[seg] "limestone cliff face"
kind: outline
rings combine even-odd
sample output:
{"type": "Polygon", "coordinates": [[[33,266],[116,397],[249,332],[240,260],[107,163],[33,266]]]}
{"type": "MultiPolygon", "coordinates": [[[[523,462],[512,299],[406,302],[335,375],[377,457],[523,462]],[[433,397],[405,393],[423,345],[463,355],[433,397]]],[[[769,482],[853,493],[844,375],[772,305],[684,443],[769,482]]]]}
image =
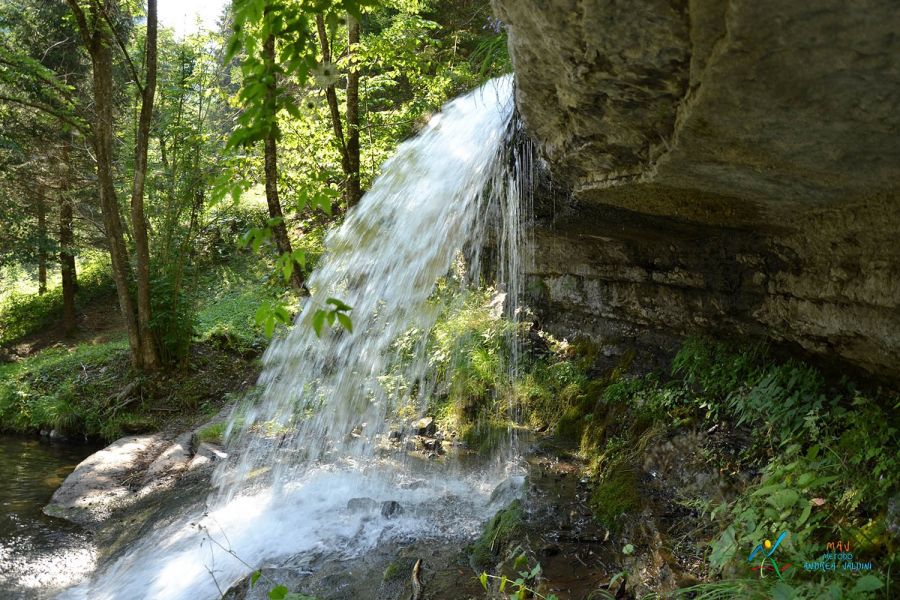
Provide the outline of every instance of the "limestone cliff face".
{"type": "Polygon", "coordinates": [[[664,346],[680,335],[704,330],[763,336],[827,357],[835,357],[887,378],[900,379],[900,12],[893,0],[787,2],[775,0],[494,0],[495,11],[508,26],[510,49],[518,80],[517,102],[526,127],[548,163],[555,186],[571,193],[544,198],[530,289],[550,326],[564,333],[582,332],[611,347],[632,338],[664,346]]]}

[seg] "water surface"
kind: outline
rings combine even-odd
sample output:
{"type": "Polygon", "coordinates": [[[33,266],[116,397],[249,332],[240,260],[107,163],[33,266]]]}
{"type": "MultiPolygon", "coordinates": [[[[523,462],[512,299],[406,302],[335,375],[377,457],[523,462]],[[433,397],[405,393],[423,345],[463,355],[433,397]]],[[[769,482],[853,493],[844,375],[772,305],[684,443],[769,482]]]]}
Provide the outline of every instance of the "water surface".
{"type": "Polygon", "coordinates": [[[0,598],[46,598],[52,591],[81,577],[91,566],[94,554],[88,535],[75,525],[43,514],[42,509],[68,474],[72,472],[78,463],[99,448],[87,444],[52,443],[46,439],[14,436],[0,436],[0,598]]]}

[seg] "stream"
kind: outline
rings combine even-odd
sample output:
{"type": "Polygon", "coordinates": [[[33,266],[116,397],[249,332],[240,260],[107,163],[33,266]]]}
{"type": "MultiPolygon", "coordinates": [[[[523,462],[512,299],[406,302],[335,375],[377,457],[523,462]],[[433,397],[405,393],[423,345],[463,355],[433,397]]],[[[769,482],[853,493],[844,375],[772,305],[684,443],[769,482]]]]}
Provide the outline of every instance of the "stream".
{"type": "Polygon", "coordinates": [[[99,448],[86,444],[53,443],[46,439],[14,436],[0,436],[0,598],[16,598],[37,597],[51,589],[57,589],[78,580],[92,568],[94,554],[89,536],[73,523],[43,515],[42,509],[50,499],[54,491],[79,462],[99,448]]]}

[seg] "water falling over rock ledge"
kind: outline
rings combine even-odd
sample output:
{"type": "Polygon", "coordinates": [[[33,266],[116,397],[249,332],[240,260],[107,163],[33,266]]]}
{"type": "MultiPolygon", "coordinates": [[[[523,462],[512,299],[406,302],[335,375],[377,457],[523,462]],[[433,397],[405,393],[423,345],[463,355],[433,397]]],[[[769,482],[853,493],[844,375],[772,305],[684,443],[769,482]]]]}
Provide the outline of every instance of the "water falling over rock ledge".
{"type": "Polygon", "coordinates": [[[143,521],[143,535],[111,556],[92,579],[64,593],[61,598],[153,597],[161,600],[216,598],[259,566],[289,567],[293,573],[328,572],[322,565],[351,564],[381,549],[412,544],[455,550],[477,537],[481,524],[498,509],[494,488],[517,469],[515,447],[473,470],[442,453],[439,441],[433,443],[432,460],[408,459],[403,444],[386,451],[389,421],[398,408],[423,406],[434,382],[420,343],[411,358],[399,354],[394,342],[407,331],[427,335],[439,314],[431,300],[437,281],[451,273],[459,295],[483,276],[481,257],[489,238],[494,247],[495,283],[504,290],[502,308],[516,319],[515,301],[520,291],[521,200],[527,165],[505,149],[511,131],[513,79],[507,75],[449,103],[418,136],[402,145],[361,203],[326,240],[327,253],[307,284],[312,292],[289,335],[274,342],[265,354],[261,398],[235,406],[228,429],[228,455],[217,463],[208,500],[175,501],[176,510],[143,521]],[[353,329],[326,329],[319,338],[311,323],[312,314],[332,297],[352,306],[353,329]],[[416,389],[386,389],[381,379],[393,369],[401,369],[416,389]]]}

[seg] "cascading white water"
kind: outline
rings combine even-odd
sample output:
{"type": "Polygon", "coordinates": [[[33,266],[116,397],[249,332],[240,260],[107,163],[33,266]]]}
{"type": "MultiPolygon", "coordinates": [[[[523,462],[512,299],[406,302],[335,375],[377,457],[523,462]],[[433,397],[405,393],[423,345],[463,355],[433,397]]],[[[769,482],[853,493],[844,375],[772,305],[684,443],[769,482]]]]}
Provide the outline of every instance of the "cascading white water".
{"type": "MultiPolygon", "coordinates": [[[[477,276],[480,265],[478,260],[486,229],[488,199],[494,195],[484,193],[503,166],[498,164],[513,110],[511,77],[504,77],[448,104],[417,137],[401,145],[360,205],[326,241],[327,254],[307,283],[312,293],[292,330],[284,339],[273,342],[265,355],[265,369],[260,381],[266,387],[264,399],[244,415],[240,435],[245,446],[237,471],[226,474],[229,481],[241,483],[249,472],[272,466],[274,483],[293,479],[293,468],[307,464],[329,450],[338,455],[368,456],[391,408],[408,401],[402,394],[387,392],[379,379],[398,360],[392,346],[399,335],[411,329],[428,333],[438,313],[426,306],[438,280],[447,274],[460,251],[468,254],[469,279],[477,276]],[[330,329],[319,340],[310,322],[315,309],[326,308],[327,298],[338,298],[352,307],[353,332],[330,329]],[[254,432],[262,422],[266,427],[292,431],[277,443],[254,432]]],[[[421,373],[409,373],[407,381],[422,380],[421,373]]],[[[413,369],[423,370],[423,361],[414,361],[413,369]]],[[[229,494],[234,492],[234,485],[224,485],[229,494]]]]}
{"type": "Polygon", "coordinates": [[[507,311],[514,319],[519,287],[520,205],[530,164],[523,156],[505,151],[510,136],[513,107],[513,80],[507,75],[447,104],[418,136],[402,144],[360,204],[327,239],[327,253],[308,282],[311,294],[289,335],[272,343],[265,356],[262,399],[234,416],[230,437],[237,459],[222,465],[213,478],[219,490],[203,514],[187,514],[144,540],[89,581],[65,593],[64,597],[97,599],[116,598],[201,599],[215,597],[250,570],[248,565],[272,564],[281,557],[324,552],[351,558],[389,540],[471,537],[497,507],[490,504],[490,491],[509,471],[468,473],[452,462],[415,466],[399,457],[376,456],[375,451],[393,408],[410,403],[420,405],[428,393],[424,339],[440,312],[430,300],[437,282],[456,265],[465,264],[461,287],[480,277],[482,248],[490,237],[500,261],[498,281],[507,294],[507,311]],[[310,322],[312,314],[334,296],[352,307],[353,332],[326,328],[318,338],[310,322]],[[375,513],[348,511],[347,500],[357,497],[399,501],[404,513],[390,521],[375,513]],[[416,330],[423,340],[414,359],[401,361],[394,347],[399,335],[416,330]],[[383,375],[400,364],[412,385],[397,391],[383,385],[383,375]]]}

